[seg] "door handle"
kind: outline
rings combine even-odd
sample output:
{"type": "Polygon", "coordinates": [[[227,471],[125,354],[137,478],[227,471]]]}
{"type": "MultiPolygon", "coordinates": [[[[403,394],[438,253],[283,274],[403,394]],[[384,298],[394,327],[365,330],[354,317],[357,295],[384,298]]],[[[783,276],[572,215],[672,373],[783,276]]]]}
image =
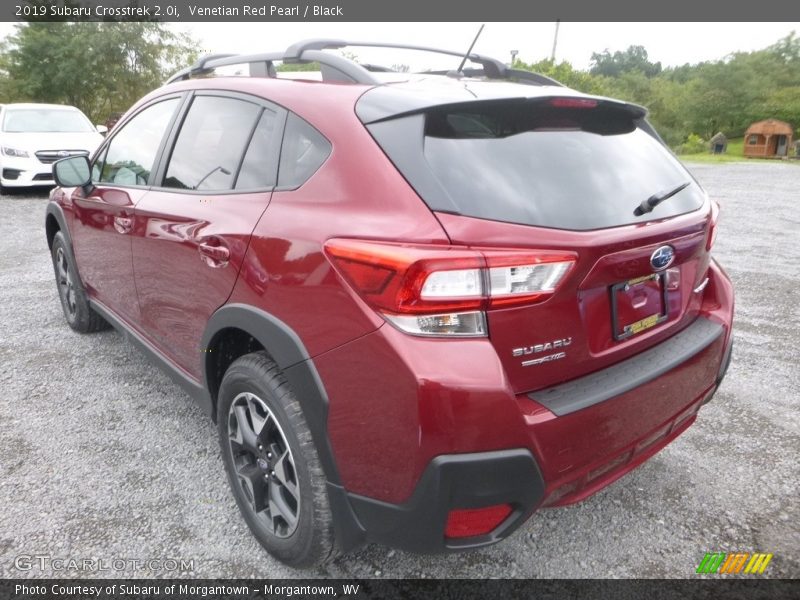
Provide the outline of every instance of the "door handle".
{"type": "Polygon", "coordinates": [[[133,218],[127,217],[115,216],[113,220],[114,227],[117,232],[121,234],[125,234],[130,233],[133,223],[133,218]]]}
{"type": "Polygon", "coordinates": [[[230,250],[225,246],[218,243],[214,245],[205,242],[198,245],[198,250],[203,261],[208,266],[214,268],[226,267],[230,258],[230,250]]]}

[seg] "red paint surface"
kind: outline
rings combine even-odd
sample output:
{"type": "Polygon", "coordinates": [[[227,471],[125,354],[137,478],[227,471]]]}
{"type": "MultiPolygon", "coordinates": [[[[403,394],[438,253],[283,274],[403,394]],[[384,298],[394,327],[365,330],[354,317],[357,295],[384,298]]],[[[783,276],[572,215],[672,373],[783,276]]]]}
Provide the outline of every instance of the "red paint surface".
{"type": "MultiPolygon", "coordinates": [[[[295,191],[201,197],[155,190],[95,191],[101,201],[82,200],[80,190],[61,200],[70,221],[79,270],[90,294],[119,314],[187,373],[199,379],[202,355],[199,340],[210,314],[227,302],[248,303],[276,316],[298,335],[316,365],[329,399],[328,430],[341,480],[348,491],[394,503],[408,500],[424,468],[437,455],[527,447],[534,455],[546,480],[546,505],[579,500],[630,470],[685,429],[714,383],[732,322],[733,296],[730,281],[708,257],[709,208],[666,221],[597,231],[569,232],[487,221],[431,212],[382,153],[355,115],[353,106],[365,87],[244,78],[226,81],[225,88],[257,94],[290,108],[319,129],[332,142],[333,153],[312,178],[295,191]],[[322,251],[330,238],[344,238],[576,252],[578,261],[554,296],[540,304],[488,311],[489,338],[435,339],[408,336],[387,325],[338,275],[322,251]],[[686,363],[630,393],[559,418],[525,394],[607,367],[655,345],[686,327],[699,314],[724,324],[727,335],[686,363]],[[620,343],[611,336],[609,285],[651,273],[649,258],[654,249],[669,242],[677,252],[669,293],[667,322],[620,343]],[[570,338],[564,359],[534,367],[523,367],[511,349],[570,338]],[[198,253],[201,242],[225,246],[231,252],[227,266],[213,269],[198,253]],[[126,236],[114,231],[114,216],[133,218],[132,232],[126,236]],[[707,275],[711,282],[701,294],[692,291],[707,275]]],[[[213,88],[219,84],[212,79],[171,86],[213,88]]]]}

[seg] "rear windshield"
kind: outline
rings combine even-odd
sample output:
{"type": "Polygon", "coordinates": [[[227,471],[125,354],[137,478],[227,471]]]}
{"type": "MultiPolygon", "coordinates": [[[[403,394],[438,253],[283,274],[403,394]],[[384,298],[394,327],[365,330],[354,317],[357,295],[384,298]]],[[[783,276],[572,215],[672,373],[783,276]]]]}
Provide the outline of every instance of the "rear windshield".
{"type": "Polygon", "coordinates": [[[564,108],[528,101],[480,103],[443,108],[369,125],[371,133],[431,209],[493,220],[562,229],[583,230],[611,227],[673,216],[695,210],[703,204],[703,192],[677,160],[654,137],[636,125],[636,116],[612,105],[564,108]],[[635,217],[634,209],[654,194],[664,194],[688,182],[692,184],[660,204],[650,213],[635,217]]]}

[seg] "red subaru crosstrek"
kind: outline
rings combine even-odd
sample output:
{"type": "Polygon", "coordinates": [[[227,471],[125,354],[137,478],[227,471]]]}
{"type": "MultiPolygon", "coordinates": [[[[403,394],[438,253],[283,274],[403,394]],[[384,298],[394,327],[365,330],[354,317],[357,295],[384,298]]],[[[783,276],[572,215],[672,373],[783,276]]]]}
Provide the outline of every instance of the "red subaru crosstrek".
{"type": "Polygon", "coordinates": [[[578,93],[540,75],[513,70],[495,60],[471,53],[471,68],[445,73],[399,74],[323,51],[344,43],[314,39],[277,54],[207,57],[140,101],[126,114],[91,159],[75,157],[58,162],[45,224],[63,310],[72,329],[86,333],[113,324],[170,373],[217,422],[222,454],[234,497],[252,532],[270,553],[293,566],[314,565],[369,540],[423,553],[480,547],[507,537],[538,508],[576,502],[596,492],[649,458],[690,426],[720,384],[730,360],[733,290],[727,275],[711,257],[719,208],[663,144],[638,105],[578,93]],[[319,62],[322,81],[276,78],[274,63],[319,62]],[[216,68],[234,65],[251,76],[206,76],[216,68]]]}

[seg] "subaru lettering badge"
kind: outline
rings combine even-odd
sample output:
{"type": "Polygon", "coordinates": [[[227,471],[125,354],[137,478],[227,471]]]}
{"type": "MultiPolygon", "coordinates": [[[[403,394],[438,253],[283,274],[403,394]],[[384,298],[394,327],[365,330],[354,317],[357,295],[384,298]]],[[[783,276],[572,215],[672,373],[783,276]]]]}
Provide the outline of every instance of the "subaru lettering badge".
{"type": "Polygon", "coordinates": [[[650,257],[650,263],[654,271],[661,271],[671,265],[675,257],[675,253],[673,247],[667,245],[657,248],[650,257]]]}

